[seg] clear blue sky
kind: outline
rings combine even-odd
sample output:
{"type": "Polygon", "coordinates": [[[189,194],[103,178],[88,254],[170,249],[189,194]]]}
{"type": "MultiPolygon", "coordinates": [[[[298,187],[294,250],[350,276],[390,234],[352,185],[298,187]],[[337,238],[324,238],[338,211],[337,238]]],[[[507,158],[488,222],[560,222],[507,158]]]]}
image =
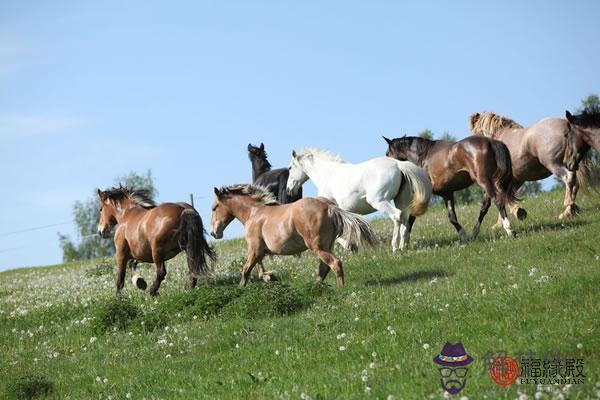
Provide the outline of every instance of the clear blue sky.
{"type": "MultiPolygon", "coordinates": [[[[382,155],[386,149],[380,135],[414,134],[426,128],[460,137],[467,135],[467,117],[475,111],[488,110],[504,114],[526,125],[548,116],[562,116],[566,108],[576,108],[583,97],[600,91],[600,54],[598,50],[600,1],[390,2],[263,2],[36,1],[2,1],[0,11],[0,268],[57,263],[61,260],[56,231],[74,234],[72,223],[18,234],[13,231],[72,221],[72,202],[90,196],[95,188],[110,186],[116,176],[152,168],[161,201],[185,200],[191,191],[197,198],[197,207],[208,224],[213,186],[251,180],[246,144],[264,141],[274,167],[287,165],[292,149],[307,145],[324,147],[353,162],[382,155]]],[[[240,235],[240,226],[234,226],[229,233],[240,235]]]]}

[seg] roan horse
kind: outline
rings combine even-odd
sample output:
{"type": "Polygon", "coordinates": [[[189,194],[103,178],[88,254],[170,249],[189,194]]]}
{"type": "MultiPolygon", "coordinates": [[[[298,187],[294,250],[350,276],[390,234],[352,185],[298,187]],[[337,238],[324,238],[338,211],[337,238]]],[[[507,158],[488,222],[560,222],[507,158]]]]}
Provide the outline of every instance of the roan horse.
{"type": "Polygon", "coordinates": [[[258,147],[248,144],[248,155],[252,165],[252,172],[253,184],[262,186],[268,189],[280,203],[285,204],[290,203],[302,198],[302,190],[301,186],[295,193],[287,194],[286,187],[289,172],[287,168],[271,169],[271,165],[267,159],[267,154],[263,142],[258,147]]]}
{"type": "Polygon", "coordinates": [[[510,152],[512,164],[512,172],[517,188],[527,181],[535,181],[546,178],[553,174],[564,182],[566,189],[564,201],[565,210],[559,215],[561,219],[577,214],[580,208],[574,203],[579,186],[587,187],[591,181],[592,173],[591,162],[585,156],[591,145],[598,151],[600,147],[596,136],[578,126],[575,122],[569,119],[574,117],[567,111],[567,119],[555,118],[547,118],[540,121],[528,128],[524,128],[513,120],[490,112],[472,114],[470,118],[470,129],[472,134],[493,138],[501,141],[506,144],[510,152]]]}
{"type": "Polygon", "coordinates": [[[98,225],[98,233],[105,238],[114,226],[118,225],[114,235],[114,241],[116,249],[116,260],[118,268],[117,283],[117,295],[123,289],[127,263],[132,268],[132,282],[139,288],[145,291],[147,284],[136,269],[138,262],[155,263],[157,272],[156,279],[150,289],[150,295],[156,295],[160,286],[166,275],[165,262],[185,249],[187,256],[189,284],[194,288],[199,277],[209,272],[207,258],[215,260],[215,254],[205,239],[202,221],[196,210],[187,203],[164,203],[157,206],[146,190],[132,190],[125,187],[120,187],[102,191],[98,190],[100,205],[100,219],[98,225]]]}
{"type": "Polygon", "coordinates": [[[332,201],[344,210],[364,215],[377,211],[384,212],[394,223],[392,250],[403,249],[408,245],[410,233],[407,226],[409,215],[419,216],[426,212],[431,194],[431,183],[426,171],[410,162],[403,162],[384,157],[379,157],[357,164],[346,163],[338,157],[320,149],[304,149],[297,153],[293,150],[289,168],[290,170],[287,186],[288,191],[293,192],[310,178],[318,189],[318,195],[332,201]]]}
{"type": "Polygon", "coordinates": [[[212,207],[211,228],[211,235],[218,239],[222,238],[224,230],[233,219],[237,219],[244,225],[247,244],[247,259],[241,275],[240,286],[246,286],[252,269],[258,263],[264,275],[262,260],[266,254],[292,255],[301,253],[308,248],[320,259],[318,280],[322,282],[331,268],[336,274],[337,287],[342,287],[344,283],[344,275],[341,261],[330,252],[337,237],[343,236],[350,242],[369,246],[375,244],[375,236],[368,223],[358,216],[342,210],[324,198],[304,198],[289,204],[281,204],[276,201],[272,194],[262,187],[244,184],[239,184],[214,189],[216,198],[212,207]]]}
{"type": "MultiPolygon", "coordinates": [[[[476,238],[479,233],[481,224],[490,207],[492,198],[502,216],[503,226],[509,236],[514,236],[514,232],[511,228],[506,213],[506,206],[517,201],[515,194],[517,188],[514,184],[512,177],[510,156],[505,145],[498,141],[480,137],[469,137],[453,143],[442,140],[430,140],[418,137],[405,137],[392,139],[384,138],[388,145],[386,156],[392,157],[399,160],[408,160],[422,167],[427,171],[432,182],[433,193],[442,197],[448,212],[448,218],[459,234],[461,241],[466,240],[466,233],[456,218],[454,192],[468,187],[476,182],[483,190],[483,201],[478,219],[473,229],[472,238],[476,238]]],[[[525,210],[521,209],[520,216],[525,219],[526,214],[525,210]]],[[[415,217],[411,217],[409,229],[411,229],[415,217]]]]}

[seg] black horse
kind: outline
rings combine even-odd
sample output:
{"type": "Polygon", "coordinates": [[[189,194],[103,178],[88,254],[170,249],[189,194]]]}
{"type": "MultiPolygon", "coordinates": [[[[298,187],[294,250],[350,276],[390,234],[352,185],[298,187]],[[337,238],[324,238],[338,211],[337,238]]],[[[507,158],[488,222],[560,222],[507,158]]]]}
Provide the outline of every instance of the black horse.
{"type": "Polygon", "coordinates": [[[252,173],[253,184],[262,186],[268,189],[277,199],[281,204],[291,203],[302,198],[302,187],[295,193],[288,195],[286,188],[289,172],[287,168],[271,169],[271,165],[267,159],[267,155],[264,148],[264,144],[262,142],[258,148],[249,143],[248,147],[248,154],[252,165],[253,175],[252,173]]]}

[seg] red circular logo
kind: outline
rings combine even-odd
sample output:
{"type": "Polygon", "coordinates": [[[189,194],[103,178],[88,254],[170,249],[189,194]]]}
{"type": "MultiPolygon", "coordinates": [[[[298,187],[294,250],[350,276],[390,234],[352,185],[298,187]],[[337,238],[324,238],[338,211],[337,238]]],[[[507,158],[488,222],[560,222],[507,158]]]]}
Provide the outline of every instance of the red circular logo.
{"type": "Polygon", "coordinates": [[[507,357],[498,357],[492,362],[489,374],[495,383],[503,387],[507,387],[515,383],[520,373],[518,364],[516,360],[510,357],[506,356],[507,357]]]}

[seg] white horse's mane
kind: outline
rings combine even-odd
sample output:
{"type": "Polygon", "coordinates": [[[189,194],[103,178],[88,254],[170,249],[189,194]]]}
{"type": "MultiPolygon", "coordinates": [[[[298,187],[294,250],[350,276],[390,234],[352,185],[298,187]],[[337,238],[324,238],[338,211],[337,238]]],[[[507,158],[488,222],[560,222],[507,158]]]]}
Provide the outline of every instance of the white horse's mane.
{"type": "Polygon", "coordinates": [[[332,153],[326,150],[312,147],[308,147],[300,150],[296,153],[297,158],[303,157],[309,155],[320,158],[335,162],[342,163],[346,162],[338,155],[332,153]]]}

